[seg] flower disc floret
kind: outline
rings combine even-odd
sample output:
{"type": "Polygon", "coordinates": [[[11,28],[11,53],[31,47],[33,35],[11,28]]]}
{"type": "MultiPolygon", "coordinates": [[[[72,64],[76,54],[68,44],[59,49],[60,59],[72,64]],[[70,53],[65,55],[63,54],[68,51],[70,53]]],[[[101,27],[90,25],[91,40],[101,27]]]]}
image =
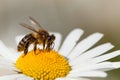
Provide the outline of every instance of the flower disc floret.
{"type": "Polygon", "coordinates": [[[27,75],[28,76],[33,77],[35,79],[46,80],[50,79],[48,80],[54,80],[56,78],[64,77],[68,74],[71,69],[71,68],[66,58],[62,56],[57,52],[53,50],[49,51],[38,49],[37,49],[35,54],[33,49],[32,51],[31,51],[27,53],[27,55],[22,54],[18,59],[16,62],[16,66],[22,73],[27,75]]]}

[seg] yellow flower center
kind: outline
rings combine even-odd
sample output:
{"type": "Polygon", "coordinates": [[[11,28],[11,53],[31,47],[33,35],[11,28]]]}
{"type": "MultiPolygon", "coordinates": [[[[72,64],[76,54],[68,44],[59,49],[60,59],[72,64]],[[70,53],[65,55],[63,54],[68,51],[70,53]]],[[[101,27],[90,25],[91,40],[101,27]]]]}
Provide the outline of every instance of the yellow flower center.
{"type": "Polygon", "coordinates": [[[71,69],[71,68],[66,58],[62,56],[57,52],[53,50],[49,51],[38,49],[37,49],[35,54],[33,50],[27,53],[27,55],[22,54],[18,59],[16,62],[16,67],[24,74],[28,76],[32,77],[37,80],[54,80],[56,78],[64,77],[68,74],[71,69]]]}

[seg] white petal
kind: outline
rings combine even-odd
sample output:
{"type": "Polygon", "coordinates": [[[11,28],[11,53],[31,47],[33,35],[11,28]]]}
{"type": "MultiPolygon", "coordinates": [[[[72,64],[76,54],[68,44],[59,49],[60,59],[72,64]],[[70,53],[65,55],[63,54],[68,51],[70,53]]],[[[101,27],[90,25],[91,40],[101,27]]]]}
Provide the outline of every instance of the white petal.
{"type": "Polygon", "coordinates": [[[97,63],[102,62],[106,60],[108,60],[115,57],[120,55],[120,50],[116,51],[100,56],[95,58],[90,61],[92,63],[97,63]]]}
{"type": "Polygon", "coordinates": [[[28,77],[22,74],[14,74],[12,75],[0,76],[0,80],[17,80],[21,77],[28,77]]]}
{"type": "Polygon", "coordinates": [[[87,50],[100,40],[103,36],[103,34],[99,33],[95,33],[91,35],[78,43],[78,45],[76,46],[68,57],[68,59],[73,60],[74,59],[81,54],[87,50]]]}
{"type": "Polygon", "coordinates": [[[102,62],[109,59],[110,59],[119,55],[120,55],[120,49],[119,51],[115,51],[111,53],[103,55],[102,56],[91,59],[86,60],[83,62],[78,62],[76,63],[80,63],[72,66],[73,71],[71,72],[78,71],[82,71],[91,70],[95,70],[106,71],[119,68],[120,66],[120,62],[115,62],[117,63],[113,62],[102,62]],[[101,62],[103,63],[100,63],[101,62]]]}
{"type": "Polygon", "coordinates": [[[3,65],[4,64],[0,65],[0,68],[4,69],[9,70],[16,73],[16,70],[18,72],[20,71],[16,68],[11,66],[3,65]]]}
{"type": "Polygon", "coordinates": [[[54,34],[56,38],[54,44],[55,42],[55,44],[54,48],[57,52],[59,48],[60,47],[62,35],[59,33],[55,32],[51,32],[51,34],[54,34]]]}
{"type": "Polygon", "coordinates": [[[82,55],[78,57],[82,59],[81,60],[95,57],[100,55],[106,52],[114,47],[111,43],[107,43],[103,44],[88,51],[83,54],[84,55],[82,55]]]}
{"type": "Polygon", "coordinates": [[[79,29],[76,29],[71,32],[70,33],[64,41],[62,46],[59,51],[59,53],[66,57],[76,44],[79,39],[82,35],[83,34],[83,30],[79,29]]]}
{"type": "Polygon", "coordinates": [[[35,80],[32,78],[24,75],[21,77],[17,78],[17,80],[35,80]]]}
{"type": "Polygon", "coordinates": [[[74,78],[79,77],[106,77],[107,75],[107,73],[100,71],[87,71],[85,72],[76,72],[68,74],[67,77],[73,77],[71,78],[76,77],[74,78]]]}
{"type": "Polygon", "coordinates": [[[106,44],[103,44],[88,51],[82,54],[75,59],[70,61],[70,64],[73,65],[77,64],[78,62],[80,63],[82,63],[80,62],[85,63],[85,61],[89,60],[87,59],[92,59],[92,58],[100,55],[106,52],[114,47],[113,45],[109,43],[104,43],[106,44]]]}
{"type": "Polygon", "coordinates": [[[16,56],[16,60],[15,61],[18,59],[21,54],[21,53],[16,50],[12,48],[7,47],[9,48],[7,49],[9,49],[11,53],[14,53],[12,54],[16,56]]]}
{"type": "Polygon", "coordinates": [[[0,68],[4,68],[5,69],[18,71],[17,68],[16,68],[14,63],[9,60],[2,57],[0,57],[0,68]]]}
{"type": "Polygon", "coordinates": [[[54,80],[89,80],[91,79],[83,78],[78,78],[80,77],[76,78],[72,78],[67,77],[63,78],[58,78],[54,80]]]}
{"type": "Polygon", "coordinates": [[[107,67],[99,70],[103,71],[107,71],[120,68],[120,62],[110,62],[111,65],[110,65],[107,67]]]}
{"type": "Polygon", "coordinates": [[[11,53],[9,49],[6,47],[2,41],[0,41],[0,55],[7,59],[11,60],[11,61],[15,62],[17,58],[16,54],[11,53]]]}
{"type": "Polygon", "coordinates": [[[115,63],[117,62],[103,62],[101,63],[95,64],[91,64],[77,65],[73,66],[72,69],[71,73],[77,72],[81,72],[82,70],[82,72],[85,71],[89,71],[93,70],[104,71],[109,70],[116,69],[120,67],[120,62],[115,63]]]}
{"type": "Polygon", "coordinates": [[[114,62],[113,61],[112,66],[117,69],[118,68],[120,68],[120,62],[114,62]]]}

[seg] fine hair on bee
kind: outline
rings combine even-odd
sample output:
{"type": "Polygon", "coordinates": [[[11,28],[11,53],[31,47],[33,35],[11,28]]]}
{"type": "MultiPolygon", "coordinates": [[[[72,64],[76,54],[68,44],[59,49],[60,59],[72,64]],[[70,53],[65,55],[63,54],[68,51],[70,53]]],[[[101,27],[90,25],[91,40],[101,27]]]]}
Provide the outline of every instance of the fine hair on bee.
{"type": "Polygon", "coordinates": [[[20,25],[28,29],[33,31],[33,33],[26,34],[21,40],[18,44],[17,49],[19,52],[24,51],[25,56],[28,52],[28,49],[31,44],[34,44],[34,49],[33,47],[34,52],[36,52],[37,46],[38,44],[43,46],[43,50],[47,50],[48,51],[52,50],[55,44],[54,43],[55,38],[54,34],[48,34],[50,33],[41,27],[41,26],[34,18],[30,17],[29,18],[32,24],[32,26],[25,23],[20,23],[20,25]],[[37,29],[34,28],[37,27],[37,29]]]}

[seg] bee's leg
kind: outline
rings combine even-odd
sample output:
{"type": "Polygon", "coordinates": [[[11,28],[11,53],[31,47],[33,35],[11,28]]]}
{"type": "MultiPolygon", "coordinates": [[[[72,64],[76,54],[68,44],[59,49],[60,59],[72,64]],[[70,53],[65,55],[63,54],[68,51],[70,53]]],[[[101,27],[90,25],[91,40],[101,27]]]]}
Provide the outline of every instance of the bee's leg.
{"type": "Polygon", "coordinates": [[[29,49],[25,49],[24,52],[25,56],[27,54],[28,50],[29,49]]]}
{"type": "Polygon", "coordinates": [[[55,43],[51,42],[49,44],[48,42],[46,49],[49,51],[54,48],[54,44],[55,43]]]}
{"type": "Polygon", "coordinates": [[[45,48],[45,44],[46,40],[43,40],[43,51],[45,48]]]}
{"type": "Polygon", "coordinates": [[[36,55],[37,43],[38,42],[35,42],[34,45],[34,52],[36,55]]]}
{"type": "Polygon", "coordinates": [[[50,48],[50,43],[47,43],[46,50],[48,50],[49,52],[50,48]]]}
{"type": "Polygon", "coordinates": [[[29,43],[29,42],[26,44],[25,45],[24,54],[26,55],[28,51],[29,43]]]}
{"type": "Polygon", "coordinates": [[[51,42],[51,47],[49,48],[53,49],[55,45],[54,41],[52,44],[51,42]]]}

